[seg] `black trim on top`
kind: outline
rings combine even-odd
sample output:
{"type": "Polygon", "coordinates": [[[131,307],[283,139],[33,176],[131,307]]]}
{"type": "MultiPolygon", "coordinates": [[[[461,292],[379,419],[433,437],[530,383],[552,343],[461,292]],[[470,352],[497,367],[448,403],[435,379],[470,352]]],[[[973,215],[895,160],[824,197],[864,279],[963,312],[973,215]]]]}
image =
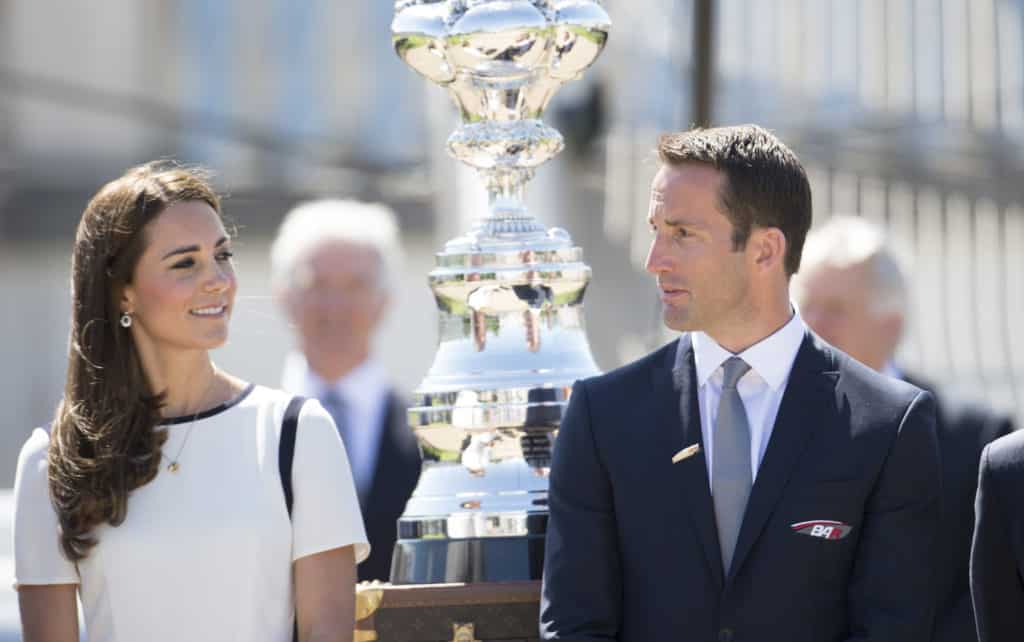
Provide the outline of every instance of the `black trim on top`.
{"type": "Polygon", "coordinates": [[[160,421],[158,425],[165,426],[192,422],[210,417],[225,411],[236,405],[246,398],[252,391],[255,387],[255,383],[249,383],[241,393],[234,398],[226,402],[194,415],[186,415],[166,418],[160,421]]]}

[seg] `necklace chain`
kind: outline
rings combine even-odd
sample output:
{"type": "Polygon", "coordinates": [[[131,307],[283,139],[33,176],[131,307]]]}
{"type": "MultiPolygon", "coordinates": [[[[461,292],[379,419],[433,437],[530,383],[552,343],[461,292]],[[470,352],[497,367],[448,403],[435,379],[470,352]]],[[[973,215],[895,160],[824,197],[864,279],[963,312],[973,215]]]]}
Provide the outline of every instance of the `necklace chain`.
{"type": "Polygon", "coordinates": [[[172,473],[177,473],[180,468],[180,457],[188,442],[195,423],[198,417],[202,412],[202,402],[217,383],[217,370],[214,368],[214,379],[201,398],[198,406],[189,423],[184,439],[175,456],[167,466],[167,470],[172,473]]]}

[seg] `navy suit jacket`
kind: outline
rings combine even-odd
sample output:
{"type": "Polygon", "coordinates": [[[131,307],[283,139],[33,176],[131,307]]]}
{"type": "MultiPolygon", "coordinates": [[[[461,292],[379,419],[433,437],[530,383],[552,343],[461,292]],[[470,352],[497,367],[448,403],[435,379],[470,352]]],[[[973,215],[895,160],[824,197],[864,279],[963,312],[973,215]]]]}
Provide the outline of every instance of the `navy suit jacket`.
{"type": "Polygon", "coordinates": [[[975,528],[970,566],[970,581],[979,638],[982,642],[1018,642],[1024,638],[1024,430],[994,441],[985,448],[981,457],[976,506],[977,523],[975,528]]]}
{"type": "Polygon", "coordinates": [[[672,464],[675,452],[702,441],[693,354],[688,334],[680,339],[686,358],[681,393],[673,388],[672,373],[676,342],[616,371],[576,383],[553,453],[540,632],[544,640],[599,640],[720,642],[927,642],[933,625],[932,541],[940,519],[940,473],[933,398],[914,386],[879,375],[808,333],[798,351],[772,434],[749,499],[729,575],[723,574],[704,452],[672,464]],[[797,525],[825,519],[849,524],[850,532],[839,540],[797,525]]]}

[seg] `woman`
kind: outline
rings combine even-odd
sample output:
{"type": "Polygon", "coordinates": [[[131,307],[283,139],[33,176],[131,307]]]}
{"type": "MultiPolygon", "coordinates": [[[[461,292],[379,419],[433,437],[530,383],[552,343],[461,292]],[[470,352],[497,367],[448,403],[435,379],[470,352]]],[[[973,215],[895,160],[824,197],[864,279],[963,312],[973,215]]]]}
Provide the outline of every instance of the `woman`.
{"type": "Polygon", "coordinates": [[[225,343],[237,285],[218,198],[200,173],[169,164],[150,164],[135,168],[102,188],[88,205],[77,228],[72,267],[72,319],[67,384],[50,433],[37,428],[20,453],[16,482],[15,535],[16,578],[25,641],[77,642],[76,589],[91,642],[270,640],[291,641],[295,616],[300,641],[352,640],[355,566],[369,552],[345,451],[330,417],[314,400],[306,403],[299,414],[292,473],[294,508],[289,519],[278,471],[278,442],[287,394],[246,383],[214,366],[208,351],[225,343]]]}

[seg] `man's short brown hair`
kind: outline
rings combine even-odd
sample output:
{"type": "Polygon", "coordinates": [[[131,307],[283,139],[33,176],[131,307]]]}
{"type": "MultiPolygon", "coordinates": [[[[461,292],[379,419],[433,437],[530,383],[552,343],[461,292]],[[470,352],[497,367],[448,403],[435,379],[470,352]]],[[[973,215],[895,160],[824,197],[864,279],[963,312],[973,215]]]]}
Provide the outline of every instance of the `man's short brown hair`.
{"type": "Polygon", "coordinates": [[[744,248],[754,226],[779,228],[786,238],[787,246],[784,265],[788,277],[798,271],[805,238],[811,225],[812,215],[811,189],[805,171],[796,155],[770,132],[756,125],[742,125],[664,134],[658,139],[658,153],[663,164],[673,166],[689,163],[701,163],[713,166],[724,178],[720,195],[721,209],[732,224],[734,249],[744,248]]]}

